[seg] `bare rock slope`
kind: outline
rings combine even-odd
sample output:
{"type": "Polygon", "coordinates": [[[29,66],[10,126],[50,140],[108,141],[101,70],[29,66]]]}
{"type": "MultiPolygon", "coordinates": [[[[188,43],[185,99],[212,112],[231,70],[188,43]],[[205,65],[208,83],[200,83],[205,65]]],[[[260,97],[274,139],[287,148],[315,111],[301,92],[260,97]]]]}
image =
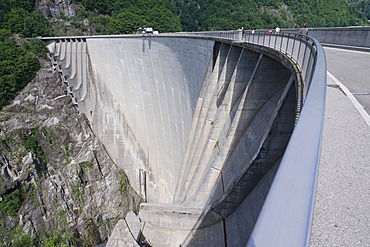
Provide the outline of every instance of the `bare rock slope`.
{"type": "Polygon", "coordinates": [[[92,246],[106,241],[116,223],[130,210],[136,210],[141,198],[129,186],[127,178],[123,171],[119,170],[106,152],[104,147],[97,139],[91,130],[88,122],[73,105],[70,98],[66,92],[66,87],[61,81],[56,71],[52,70],[50,64],[44,63],[34,80],[17,96],[12,105],[3,108],[0,113],[0,240],[6,245],[24,243],[41,246],[47,243],[53,243],[58,246],[67,243],[77,246],[92,246]]]}

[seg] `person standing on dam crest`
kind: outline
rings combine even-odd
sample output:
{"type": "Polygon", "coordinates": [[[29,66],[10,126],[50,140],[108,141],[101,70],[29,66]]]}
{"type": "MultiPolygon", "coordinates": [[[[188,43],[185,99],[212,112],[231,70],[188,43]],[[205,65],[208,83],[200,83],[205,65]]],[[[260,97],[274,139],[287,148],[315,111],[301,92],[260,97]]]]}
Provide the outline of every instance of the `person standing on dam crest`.
{"type": "Polygon", "coordinates": [[[306,23],[304,23],[302,28],[299,30],[298,34],[301,35],[308,35],[308,28],[306,23]]]}

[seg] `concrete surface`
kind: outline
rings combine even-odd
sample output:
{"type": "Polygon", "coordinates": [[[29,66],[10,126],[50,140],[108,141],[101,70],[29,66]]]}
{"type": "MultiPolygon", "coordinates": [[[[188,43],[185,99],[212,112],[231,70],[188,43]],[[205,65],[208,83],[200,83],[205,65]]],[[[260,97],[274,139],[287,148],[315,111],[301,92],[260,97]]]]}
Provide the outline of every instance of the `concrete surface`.
{"type": "Polygon", "coordinates": [[[140,246],[136,241],[136,240],[132,235],[124,219],[120,219],[117,223],[115,227],[110,236],[106,246],[117,247],[124,247],[122,246],[129,247],[136,247],[140,246]]]}
{"type": "Polygon", "coordinates": [[[355,92],[366,92],[369,88],[369,69],[370,53],[339,49],[324,48],[327,56],[328,72],[327,101],[322,150],[319,172],[311,240],[310,246],[370,246],[370,162],[370,147],[369,143],[370,137],[369,95],[359,95],[355,92]]]}
{"type": "MultiPolygon", "coordinates": [[[[194,52],[194,45],[187,46],[185,40],[175,41],[163,40],[159,42],[149,37],[123,42],[108,37],[101,40],[65,40],[51,47],[59,61],[57,67],[64,76],[81,111],[85,113],[117,162],[126,170],[135,189],[148,200],[154,202],[177,202],[161,207],[165,210],[161,214],[160,204],[147,204],[142,207],[142,218],[146,220],[141,229],[146,237],[155,238],[154,246],[183,243],[190,246],[235,246],[244,245],[254,224],[278,165],[272,162],[270,172],[254,183],[254,189],[248,194],[240,194],[254,170],[245,170],[232,166],[229,174],[235,174],[225,181],[221,171],[229,166],[215,161],[221,159],[232,164],[240,161],[231,162],[232,152],[241,148],[243,154],[248,150],[247,145],[237,147],[234,141],[243,137],[245,128],[253,130],[245,137],[262,136],[265,129],[256,131],[254,125],[235,125],[233,131],[229,133],[233,118],[248,120],[241,113],[257,105],[251,101],[245,101],[254,106],[244,108],[247,104],[239,104],[251,92],[242,91],[250,72],[262,68],[260,56],[248,56],[248,63],[243,63],[244,50],[226,45],[214,45],[213,41],[204,41],[202,48],[194,52]],[[199,209],[208,210],[211,202],[216,202],[208,214],[201,214],[199,209]],[[183,219],[182,227],[176,230],[176,223],[173,219],[183,219]],[[188,228],[193,224],[199,228],[190,232],[188,228]],[[230,148],[219,147],[221,140],[230,148]],[[178,84],[173,84],[173,78],[180,78],[178,84]],[[201,61],[193,58],[201,53],[201,61]],[[155,221],[164,219],[159,225],[155,221]],[[226,141],[229,136],[234,137],[226,141]]],[[[369,120],[353,106],[353,96],[349,97],[350,90],[364,107],[369,110],[368,92],[369,54],[355,53],[356,57],[342,51],[327,49],[328,70],[341,80],[351,82],[346,90],[329,75],[328,82],[327,109],[324,136],[311,240],[311,246],[370,246],[369,233],[370,226],[368,213],[370,195],[369,176],[369,120]]],[[[317,38],[324,37],[326,42],[368,45],[370,35],[365,29],[339,30],[316,30],[317,38]]],[[[259,155],[264,154],[265,143],[262,138],[259,155]]],[[[256,115],[265,116],[263,108],[257,107],[256,115]]],[[[267,112],[276,109],[276,105],[266,108],[267,112]]],[[[273,98],[262,105],[274,103],[273,98]]],[[[266,67],[275,67],[274,63],[266,67]]]]}
{"type": "MultiPolygon", "coordinates": [[[[192,246],[218,246],[221,242],[225,245],[245,245],[248,237],[233,238],[236,230],[250,233],[256,220],[293,129],[296,117],[297,101],[296,93],[297,76],[293,67],[283,55],[269,56],[243,46],[206,39],[144,36],[119,38],[81,38],[61,39],[57,42],[50,42],[49,47],[53,63],[64,78],[79,110],[89,119],[93,130],[118,166],[124,169],[133,187],[149,203],[142,203],[138,217],[142,223],[140,234],[155,246],[187,245],[192,246]],[[253,216],[248,222],[233,223],[245,214],[253,216]]],[[[127,222],[136,222],[132,219],[118,225],[114,232],[124,232],[128,236],[127,222]]],[[[121,243],[115,233],[113,246],[121,243]]]]}
{"type": "Polygon", "coordinates": [[[122,164],[126,157],[123,152],[122,145],[125,145],[125,140],[120,133],[123,126],[127,126],[132,134],[133,145],[140,150],[141,159],[145,164],[143,168],[149,178],[145,189],[148,202],[168,202],[172,201],[190,129],[195,108],[207,69],[211,61],[213,41],[201,40],[200,39],[189,42],[179,39],[157,39],[144,38],[140,39],[88,39],[87,41],[92,69],[101,99],[97,100],[92,114],[92,125],[112,156],[129,174],[132,182],[139,181],[138,170],[134,164],[122,164]],[[101,107],[97,103],[101,100],[107,112],[101,112],[101,107]],[[107,119],[101,121],[102,117],[107,119]]]}
{"type": "Polygon", "coordinates": [[[314,37],[318,39],[322,43],[334,44],[351,46],[366,47],[370,47],[370,27],[366,26],[360,26],[358,27],[348,27],[326,28],[317,28],[309,29],[309,35],[314,37]]]}
{"type": "Polygon", "coordinates": [[[370,127],[363,118],[345,93],[335,82],[331,77],[328,77],[327,102],[322,150],[322,154],[320,164],[312,231],[310,246],[336,246],[354,246],[370,246],[370,210],[370,147],[369,143],[370,137],[370,127]]]}
{"type": "Polygon", "coordinates": [[[327,59],[328,71],[336,77],[340,81],[346,85],[349,90],[360,103],[369,114],[370,112],[370,52],[362,52],[350,50],[342,49],[330,48],[326,47],[325,51],[327,59]]]}

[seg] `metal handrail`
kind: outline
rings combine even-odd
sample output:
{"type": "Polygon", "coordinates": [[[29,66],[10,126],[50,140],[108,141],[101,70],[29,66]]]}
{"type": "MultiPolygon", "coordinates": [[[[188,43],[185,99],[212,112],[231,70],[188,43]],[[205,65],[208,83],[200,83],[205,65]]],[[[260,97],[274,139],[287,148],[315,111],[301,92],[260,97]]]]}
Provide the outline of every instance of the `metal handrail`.
{"type": "Polygon", "coordinates": [[[318,169],[320,158],[320,154],[324,120],[326,89],[326,60],[324,51],[320,44],[317,40],[310,38],[315,48],[315,57],[309,77],[309,90],[307,90],[306,100],[303,106],[299,120],[294,130],[271,188],[257,222],[252,233],[248,246],[309,246],[309,242],[310,236],[318,169]]]}
{"type": "Polygon", "coordinates": [[[317,48],[313,38],[295,33],[274,33],[270,34],[266,31],[258,31],[254,32],[237,30],[238,31],[220,31],[198,32],[187,33],[188,35],[192,35],[221,38],[235,41],[239,41],[259,45],[273,49],[289,57],[298,67],[302,77],[304,87],[303,90],[303,101],[305,98],[311,82],[312,72],[316,60],[317,48]]]}
{"type": "Polygon", "coordinates": [[[216,37],[249,43],[271,48],[287,56],[299,66],[304,86],[303,95],[305,100],[297,123],[285,152],[281,163],[257,221],[249,240],[247,246],[251,247],[258,246],[309,246],[314,201],[321,146],[325,108],[326,86],[326,58],[321,44],[314,38],[291,33],[270,34],[266,32],[236,31],[228,31],[224,32],[204,32],[191,34],[216,37]]]}

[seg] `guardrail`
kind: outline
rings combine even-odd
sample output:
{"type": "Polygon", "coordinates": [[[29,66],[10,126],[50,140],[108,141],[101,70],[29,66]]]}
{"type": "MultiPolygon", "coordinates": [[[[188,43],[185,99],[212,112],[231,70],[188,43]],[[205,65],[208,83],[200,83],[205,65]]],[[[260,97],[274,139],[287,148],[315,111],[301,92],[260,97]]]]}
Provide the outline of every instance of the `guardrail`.
{"type": "Polygon", "coordinates": [[[275,33],[269,34],[263,30],[263,32],[259,31],[254,32],[250,31],[221,31],[219,32],[201,32],[187,33],[190,35],[197,35],[221,38],[255,44],[270,48],[284,54],[284,55],[289,57],[298,66],[303,82],[303,101],[307,94],[307,92],[311,83],[312,71],[315,64],[317,53],[317,48],[316,43],[320,44],[309,36],[301,35],[294,33],[281,33],[277,34],[275,33]]]}
{"type": "Polygon", "coordinates": [[[268,47],[278,51],[291,59],[298,66],[303,82],[303,101],[306,96],[308,89],[311,83],[312,69],[313,71],[315,60],[316,62],[317,51],[313,41],[310,37],[293,33],[269,34],[265,32],[259,33],[246,32],[242,34],[242,41],[256,44],[268,47]]]}
{"type": "Polygon", "coordinates": [[[321,44],[314,38],[291,33],[269,34],[265,32],[227,31],[225,32],[212,32],[188,33],[191,35],[210,36],[253,44],[272,49],[288,57],[298,65],[303,81],[303,106],[298,120],[273,183],[248,243],[248,246],[308,246],[310,236],[317,177],[320,155],[325,107],[326,85],[326,58],[321,44]]]}

